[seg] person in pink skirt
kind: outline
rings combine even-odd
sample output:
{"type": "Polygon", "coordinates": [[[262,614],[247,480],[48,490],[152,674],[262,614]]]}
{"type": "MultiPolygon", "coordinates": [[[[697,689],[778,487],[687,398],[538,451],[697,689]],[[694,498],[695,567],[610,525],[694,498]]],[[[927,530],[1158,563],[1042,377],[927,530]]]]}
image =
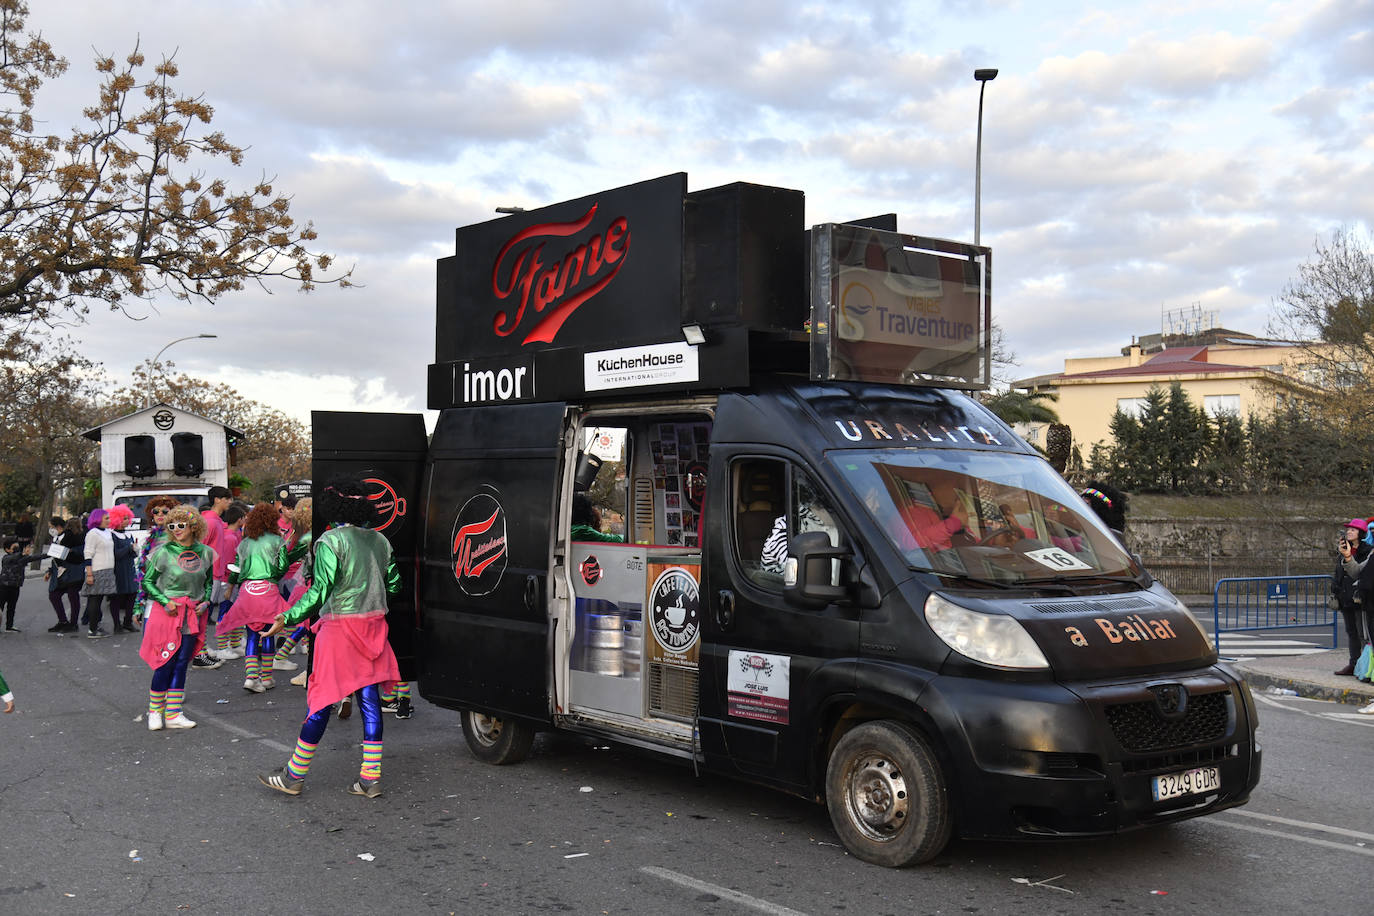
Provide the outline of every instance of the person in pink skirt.
{"type": "Polygon", "coordinates": [[[229,576],[234,595],[233,605],[217,625],[225,633],[244,625],[248,630],[245,652],[245,678],[243,689],[259,694],[275,686],[273,675],[273,639],[262,633],[286,607],[277,584],[287,568],[285,542],[276,532],[278,514],[270,503],[262,502],[255,506],[244,521],[243,538],[238,547],[229,576]]]}
{"type": "Polygon", "coordinates": [[[205,531],[205,522],[194,508],[180,504],[163,518],[167,539],[148,554],[142,586],[149,603],[139,655],[153,670],[147,716],[148,730],[189,729],[197,724],[183,713],[187,668],[203,640],[203,611],[208,607],[213,588],[213,551],[198,541],[205,531]]]}

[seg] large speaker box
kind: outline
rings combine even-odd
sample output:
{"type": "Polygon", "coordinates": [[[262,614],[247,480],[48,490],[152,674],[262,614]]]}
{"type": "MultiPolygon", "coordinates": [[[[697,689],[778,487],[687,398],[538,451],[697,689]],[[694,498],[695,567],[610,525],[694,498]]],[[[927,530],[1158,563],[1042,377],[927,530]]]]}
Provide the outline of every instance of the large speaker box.
{"type": "Polygon", "coordinates": [[[125,440],[125,473],[132,478],[142,478],[155,476],[156,472],[155,443],[154,438],[149,435],[128,436],[125,440]]]}
{"type": "Polygon", "coordinates": [[[200,477],[204,468],[203,445],[202,438],[199,434],[181,432],[173,434],[171,438],[173,454],[173,468],[175,475],[185,477],[200,477]]]}

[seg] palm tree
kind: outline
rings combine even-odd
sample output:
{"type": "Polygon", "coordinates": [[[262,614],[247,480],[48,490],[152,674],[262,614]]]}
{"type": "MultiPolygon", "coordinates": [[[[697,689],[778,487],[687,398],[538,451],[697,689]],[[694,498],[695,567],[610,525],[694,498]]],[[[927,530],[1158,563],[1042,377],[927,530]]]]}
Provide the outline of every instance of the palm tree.
{"type": "Polygon", "coordinates": [[[1014,389],[989,395],[983,399],[983,404],[1008,425],[1019,423],[1059,423],[1059,416],[1050,404],[1058,401],[1058,393],[1046,390],[1038,390],[1030,392],[1014,389]]]}

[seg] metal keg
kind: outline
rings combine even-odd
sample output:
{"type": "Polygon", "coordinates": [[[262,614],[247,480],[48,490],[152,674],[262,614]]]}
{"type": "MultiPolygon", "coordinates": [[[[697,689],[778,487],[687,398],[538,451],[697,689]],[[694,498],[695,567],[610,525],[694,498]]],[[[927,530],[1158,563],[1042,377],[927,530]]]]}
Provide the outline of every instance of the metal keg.
{"type": "Polygon", "coordinates": [[[623,666],[625,675],[638,676],[641,670],[643,639],[642,635],[643,627],[643,620],[631,619],[625,621],[623,629],[624,635],[623,650],[623,666]]]}
{"type": "Polygon", "coordinates": [[[608,676],[621,676],[623,672],[623,659],[622,655],[624,640],[621,614],[588,614],[587,619],[587,630],[585,636],[587,670],[593,673],[608,676]]]}

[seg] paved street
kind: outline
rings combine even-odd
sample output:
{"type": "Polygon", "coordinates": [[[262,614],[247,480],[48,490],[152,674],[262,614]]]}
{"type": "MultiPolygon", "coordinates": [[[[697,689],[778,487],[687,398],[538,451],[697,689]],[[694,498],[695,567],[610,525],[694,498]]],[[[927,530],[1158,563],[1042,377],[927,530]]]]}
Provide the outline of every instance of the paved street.
{"type": "Polygon", "coordinates": [[[522,765],[497,768],[476,763],[463,744],[456,715],[421,701],[412,720],[386,719],[385,796],[374,801],[345,794],[360,761],[358,719],[330,723],[303,796],[292,799],[261,788],[253,775],[282,765],[304,712],[303,691],[286,685],[258,697],[242,692],[240,666],[189,675],[187,712],[202,724],[187,732],[147,732],[142,720],[148,677],[132,637],[92,640],[46,635],[51,619],[39,582],[30,581],[21,600],[19,635],[0,636],[0,663],[22,712],[0,718],[1,912],[18,914],[211,913],[543,913],[1027,913],[1359,912],[1368,909],[1364,872],[1374,864],[1374,811],[1366,804],[1372,721],[1334,703],[1260,696],[1265,775],[1250,806],[1214,817],[1102,841],[1030,845],[956,841],[931,865],[896,872],[859,863],[841,849],[821,806],[725,780],[695,777],[684,767],[629,751],[545,736],[522,765]]]}

